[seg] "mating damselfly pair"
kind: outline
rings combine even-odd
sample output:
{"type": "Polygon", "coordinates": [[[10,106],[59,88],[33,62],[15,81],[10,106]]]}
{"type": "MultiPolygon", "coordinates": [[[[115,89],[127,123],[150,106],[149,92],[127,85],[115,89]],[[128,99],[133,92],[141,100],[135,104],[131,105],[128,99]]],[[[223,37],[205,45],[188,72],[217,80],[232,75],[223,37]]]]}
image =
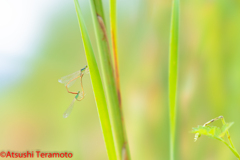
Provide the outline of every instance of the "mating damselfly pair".
{"type": "Polygon", "coordinates": [[[58,82],[63,83],[65,86],[68,92],[68,93],[75,94],[76,94],[76,95],[72,101],[70,105],[64,113],[63,116],[65,118],[67,118],[70,114],[73,108],[74,104],[76,100],[79,101],[81,101],[84,97],[85,96],[83,86],[82,79],[83,75],[88,74],[89,72],[88,66],[86,65],[85,67],[80,70],[69,75],[63,77],[58,80],[58,82]],[[78,78],[80,78],[81,90],[83,92],[77,91],[79,92],[75,92],[69,91],[69,89],[68,88],[74,84],[78,78]]]}

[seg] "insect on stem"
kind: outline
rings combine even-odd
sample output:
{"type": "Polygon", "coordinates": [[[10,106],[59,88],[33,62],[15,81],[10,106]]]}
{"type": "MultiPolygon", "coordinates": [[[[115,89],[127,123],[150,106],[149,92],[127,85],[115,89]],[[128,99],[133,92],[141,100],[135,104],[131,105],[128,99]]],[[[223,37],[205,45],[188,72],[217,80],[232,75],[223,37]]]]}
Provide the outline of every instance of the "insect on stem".
{"type": "Polygon", "coordinates": [[[76,79],[80,78],[81,86],[82,91],[84,92],[83,90],[82,79],[83,75],[87,73],[88,73],[88,69],[87,66],[88,68],[87,64],[85,67],[74,73],[61,78],[62,79],[57,80],[61,83],[65,84],[65,86],[67,90],[68,93],[74,94],[78,94],[78,92],[75,92],[69,91],[69,87],[74,83],[76,79]]]}
{"type": "Polygon", "coordinates": [[[87,66],[87,64],[85,67],[78,71],[74,73],[67,76],[63,77],[60,79],[59,80],[60,83],[64,83],[68,93],[75,94],[76,94],[76,95],[73,100],[72,102],[63,115],[64,118],[67,118],[70,114],[73,108],[74,103],[77,99],[77,101],[81,101],[84,97],[85,96],[84,91],[82,80],[83,75],[87,73],[88,73],[87,66]],[[74,83],[77,78],[80,78],[80,81],[82,93],[80,94],[83,96],[80,96],[81,98],[79,99],[80,92],[81,91],[75,92],[69,91],[68,87],[70,87],[70,85],[74,83]]]}

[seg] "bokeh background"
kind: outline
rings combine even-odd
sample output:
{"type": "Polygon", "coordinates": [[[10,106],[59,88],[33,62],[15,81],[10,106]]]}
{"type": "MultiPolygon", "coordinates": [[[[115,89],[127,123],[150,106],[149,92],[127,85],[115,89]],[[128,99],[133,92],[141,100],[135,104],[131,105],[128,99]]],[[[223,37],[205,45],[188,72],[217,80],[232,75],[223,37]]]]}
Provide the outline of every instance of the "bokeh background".
{"type": "MultiPolygon", "coordinates": [[[[22,152],[29,150],[39,150],[43,152],[56,152],[68,151],[74,154],[73,160],[106,160],[107,156],[89,76],[85,76],[83,81],[85,90],[87,95],[83,101],[77,102],[71,115],[65,120],[62,115],[75,96],[67,93],[63,84],[57,83],[60,77],[73,73],[86,65],[86,60],[74,6],[73,0],[33,0],[0,0],[0,146],[0,150],[22,152]]],[[[179,65],[178,97],[177,110],[177,130],[176,160],[227,160],[236,159],[232,152],[222,143],[202,136],[197,142],[193,142],[194,134],[190,133],[192,127],[202,125],[209,120],[223,114],[227,122],[236,122],[230,130],[234,144],[240,152],[240,63],[240,2],[236,0],[180,0],[179,65]]],[[[165,160],[169,159],[168,86],[168,59],[169,33],[171,9],[171,1],[146,0],[118,0],[118,35],[120,76],[124,115],[132,160],[165,160]]],[[[97,59],[98,57],[89,3],[88,1],[79,0],[97,59]]],[[[103,0],[107,25],[109,30],[109,0],[103,0]]],[[[79,83],[70,88],[77,91],[79,83]]],[[[221,126],[220,122],[214,124],[221,126]]]]}

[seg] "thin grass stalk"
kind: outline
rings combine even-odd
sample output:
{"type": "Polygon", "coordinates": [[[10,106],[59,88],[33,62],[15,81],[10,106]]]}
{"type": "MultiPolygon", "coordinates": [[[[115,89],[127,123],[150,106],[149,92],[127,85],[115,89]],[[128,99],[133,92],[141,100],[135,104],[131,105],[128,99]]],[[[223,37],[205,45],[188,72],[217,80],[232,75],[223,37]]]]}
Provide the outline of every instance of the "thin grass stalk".
{"type": "Polygon", "coordinates": [[[106,99],[105,96],[101,79],[97,64],[95,57],[90,40],[84,21],[80,8],[78,1],[79,0],[74,0],[76,10],[80,28],[81,33],[83,42],[88,65],[90,71],[90,75],[92,83],[95,99],[97,106],[102,130],[108,155],[109,159],[112,160],[116,160],[116,153],[115,149],[114,142],[111,125],[110,122],[106,99]]]}
{"type": "Polygon", "coordinates": [[[113,55],[114,65],[115,75],[116,85],[119,96],[119,101],[121,101],[120,89],[120,85],[119,70],[118,54],[117,45],[117,19],[116,0],[110,0],[110,19],[111,35],[112,47],[113,55]]]}
{"type": "MultiPolygon", "coordinates": [[[[118,54],[117,39],[117,1],[115,0],[110,0],[110,25],[111,37],[112,47],[114,66],[115,79],[116,87],[120,104],[121,106],[121,96],[120,85],[119,68],[118,54]]],[[[123,158],[126,159],[130,159],[130,155],[129,146],[126,142],[126,150],[128,158],[123,158]]]]}
{"type": "Polygon", "coordinates": [[[170,127],[170,159],[173,160],[174,160],[175,137],[176,121],[176,102],[177,96],[177,81],[178,61],[178,40],[179,20],[179,0],[173,0],[172,9],[171,25],[170,36],[170,40],[169,59],[169,107],[170,127]]]}
{"type": "Polygon", "coordinates": [[[103,82],[106,94],[108,104],[110,112],[111,123],[113,128],[114,140],[116,148],[117,158],[119,160],[126,159],[130,159],[128,149],[127,141],[125,133],[124,126],[123,118],[121,109],[120,92],[118,92],[116,85],[113,66],[112,61],[111,52],[107,35],[107,31],[106,26],[103,9],[101,0],[90,0],[91,9],[92,13],[95,31],[97,38],[97,43],[99,51],[100,62],[103,75],[103,82]]]}
{"type": "MultiPolygon", "coordinates": [[[[226,135],[227,133],[227,137],[229,141],[230,145],[233,149],[234,151],[233,152],[240,160],[240,156],[235,147],[233,144],[229,131],[227,129],[226,135]]],[[[221,119],[224,126],[226,123],[224,118],[223,115],[221,119]]]]}

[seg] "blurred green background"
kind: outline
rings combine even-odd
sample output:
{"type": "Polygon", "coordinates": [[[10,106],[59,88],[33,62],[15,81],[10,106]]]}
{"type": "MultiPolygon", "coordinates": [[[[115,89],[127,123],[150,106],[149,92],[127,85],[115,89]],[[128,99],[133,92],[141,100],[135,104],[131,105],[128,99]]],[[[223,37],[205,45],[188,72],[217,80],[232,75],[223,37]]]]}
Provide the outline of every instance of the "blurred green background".
{"type": "MultiPolygon", "coordinates": [[[[67,93],[63,84],[58,83],[58,79],[72,73],[87,65],[73,1],[43,0],[0,0],[0,147],[0,151],[13,151],[20,152],[40,150],[44,152],[73,152],[73,160],[107,160],[107,155],[100,126],[89,75],[85,76],[83,81],[86,94],[84,101],[76,102],[73,112],[66,120],[62,116],[74,97],[73,95],[67,93]]],[[[236,0],[180,0],[179,70],[177,116],[177,132],[176,159],[183,160],[225,160],[236,159],[232,152],[222,143],[206,137],[202,137],[194,144],[194,134],[190,133],[192,127],[203,124],[209,120],[223,114],[227,122],[236,122],[230,130],[235,147],[240,153],[240,97],[240,6],[240,2],[236,0]]],[[[169,159],[169,146],[168,91],[168,54],[171,1],[145,0],[118,0],[118,34],[120,77],[123,105],[123,109],[132,160],[164,160],[169,159]]],[[[79,0],[95,52],[97,53],[96,43],[90,11],[89,1],[79,0]]],[[[109,30],[109,0],[103,0],[107,22],[109,30]]],[[[70,89],[77,91],[80,84],[76,84],[70,89]]],[[[215,125],[222,125],[219,121],[215,125]]]]}

